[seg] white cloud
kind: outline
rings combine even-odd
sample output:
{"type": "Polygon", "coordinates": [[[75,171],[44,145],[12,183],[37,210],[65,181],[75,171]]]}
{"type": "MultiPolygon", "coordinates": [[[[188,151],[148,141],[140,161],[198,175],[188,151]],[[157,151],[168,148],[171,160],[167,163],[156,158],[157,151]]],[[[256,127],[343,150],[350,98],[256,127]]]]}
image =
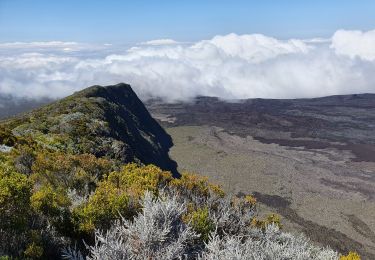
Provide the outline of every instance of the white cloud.
{"type": "Polygon", "coordinates": [[[190,44],[163,44],[169,41],[137,46],[125,49],[115,45],[86,45],[78,43],[68,44],[59,42],[44,44],[45,48],[39,44],[21,45],[17,48],[12,45],[0,44],[0,94],[8,94],[20,97],[61,97],[88,86],[96,84],[106,85],[121,82],[129,82],[141,97],[159,97],[169,100],[185,100],[198,95],[207,95],[225,98],[285,98],[312,97],[339,94],[375,92],[375,79],[372,74],[375,69],[375,59],[372,55],[375,51],[375,44],[370,44],[374,32],[337,31],[331,39],[300,39],[280,40],[260,34],[244,35],[229,34],[190,44]],[[360,50],[352,46],[363,46],[360,50]],[[71,47],[74,51],[66,50],[71,47]]]}
{"type": "Polygon", "coordinates": [[[181,43],[172,39],[156,39],[158,40],[153,40],[145,42],[142,42],[141,45],[149,45],[153,46],[168,45],[173,45],[181,43]]]}
{"type": "Polygon", "coordinates": [[[355,31],[339,30],[332,36],[332,42],[331,46],[337,54],[341,55],[345,55],[351,58],[355,58],[358,57],[364,60],[375,61],[375,30],[365,32],[359,31],[355,31]]]}
{"type": "Polygon", "coordinates": [[[56,48],[57,47],[62,48],[66,46],[75,46],[80,45],[76,42],[72,42],[54,41],[49,41],[47,42],[16,42],[4,43],[0,43],[0,48],[19,48],[46,47],[52,47],[56,48]]]}
{"type": "Polygon", "coordinates": [[[299,53],[301,54],[306,53],[313,48],[313,47],[306,44],[301,40],[292,39],[287,41],[281,41],[274,38],[265,36],[260,34],[244,35],[230,34],[223,36],[216,36],[210,40],[200,42],[194,45],[193,48],[202,49],[212,46],[221,51],[226,55],[230,57],[236,57],[247,60],[251,62],[258,62],[268,60],[284,54],[299,53]]]}
{"type": "Polygon", "coordinates": [[[308,43],[330,43],[331,41],[332,40],[328,38],[324,38],[318,37],[316,38],[304,39],[303,42],[308,43]]]}
{"type": "Polygon", "coordinates": [[[18,42],[0,43],[0,56],[5,56],[9,57],[21,54],[28,53],[54,54],[69,55],[86,56],[91,53],[96,53],[99,51],[103,51],[110,46],[103,44],[103,45],[83,43],[72,42],[54,41],[48,42],[18,42]]]}

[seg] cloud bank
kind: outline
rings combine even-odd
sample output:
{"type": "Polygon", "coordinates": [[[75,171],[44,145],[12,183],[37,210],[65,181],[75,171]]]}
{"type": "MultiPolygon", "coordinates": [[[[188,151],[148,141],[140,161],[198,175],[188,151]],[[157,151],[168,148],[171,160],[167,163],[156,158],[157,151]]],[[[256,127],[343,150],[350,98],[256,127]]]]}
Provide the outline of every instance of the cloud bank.
{"type": "Polygon", "coordinates": [[[0,43],[0,94],[21,97],[37,98],[44,97],[57,98],[65,96],[85,87],[97,84],[103,85],[121,82],[130,83],[141,98],[159,97],[168,101],[187,100],[198,95],[218,96],[225,99],[242,98],[300,98],[353,93],[375,92],[375,30],[366,32],[338,30],[331,38],[299,39],[281,40],[259,34],[242,35],[232,34],[220,36],[193,43],[182,43],[169,39],[154,40],[127,48],[110,44],[97,45],[65,42],[0,43]]]}
{"type": "Polygon", "coordinates": [[[141,45],[149,45],[153,46],[168,45],[173,45],[178,44],[180,43],[172,39],[156,39],[158,40],[153,40],[145,42],[142,42],[141,45]]]}

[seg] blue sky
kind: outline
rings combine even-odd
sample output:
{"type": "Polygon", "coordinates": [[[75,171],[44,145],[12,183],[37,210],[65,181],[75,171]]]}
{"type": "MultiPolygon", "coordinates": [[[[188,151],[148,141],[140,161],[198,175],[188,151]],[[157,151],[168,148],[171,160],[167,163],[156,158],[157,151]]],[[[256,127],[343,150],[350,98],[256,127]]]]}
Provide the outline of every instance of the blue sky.
{"type": "Polygon", "coordinates": [[[337,29],[358,30],[369,30],[375,28],[375,0],[313,0],[275,0],[249,1],[191,0],[187,1],[167,0],[163,1],[151,0],[122,1],[68,0],[61,1],[43,0],[0,0],[0,42],[25,41],[52,41],[52,40],[102,43],[106,42],[132,44],[148,40],[164,38],[171,38],[180,41],[195,41],[201,39],[209,39],[215,35],[232,33],[243,34],[260,33],[281,39],[294,38],[330,37],[337,29]]]}

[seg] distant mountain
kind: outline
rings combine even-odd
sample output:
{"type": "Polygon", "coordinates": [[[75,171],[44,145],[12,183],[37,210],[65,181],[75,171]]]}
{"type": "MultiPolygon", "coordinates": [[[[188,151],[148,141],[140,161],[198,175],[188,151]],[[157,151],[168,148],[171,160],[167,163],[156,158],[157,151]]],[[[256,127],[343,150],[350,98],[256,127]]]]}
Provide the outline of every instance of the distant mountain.
{"type": "MultiPolygon", "coordinates": [[[[30,135],[44,145],[75,154],[86,153],[92,154],[98,157],[105,157],[116,160],[120,163],[135,162],[146,164],[153,164],[176,173],[175,164],[168,158],[168,151],[173,142],[169,136],[150,115],[145,107],[128,84],[118,84],[110,86],[93,86],[60,100],[41,107],[32,111],[7,120],[2,123],[19,136],[25,136],[30,135]]],[[[18,106],[18,112],[28,107],[26,106],[18,106]]],[[[36,106],[38,103],[32,103],[29,107],[36,106]]],[[[14,111],[13,108],[7,111],[14,111]]]]}

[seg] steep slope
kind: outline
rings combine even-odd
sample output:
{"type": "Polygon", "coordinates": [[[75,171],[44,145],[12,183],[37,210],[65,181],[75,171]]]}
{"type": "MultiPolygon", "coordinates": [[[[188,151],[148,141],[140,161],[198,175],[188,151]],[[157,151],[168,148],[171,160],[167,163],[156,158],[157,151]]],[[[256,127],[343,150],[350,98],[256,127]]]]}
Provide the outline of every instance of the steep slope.
{"type": "Polygon", "coordinates": [[[172,143],[169,136],[150,115],[147,110],[129,85],[121,83],[116,85],[108,86],[93,86],[60,100],[18,117],[7,120],[2,123],[6,128],[10,128],[16,136],[30,136],[39,144],[46,147],[64,152],[75,154],[89,153],[99,157],[104,157],[118,161],[119,163],[138,162],[145,164],[154,164],[164,169],[168,169],[175,173],[175,164],[168,158],[168,151],[172,143]]]}

